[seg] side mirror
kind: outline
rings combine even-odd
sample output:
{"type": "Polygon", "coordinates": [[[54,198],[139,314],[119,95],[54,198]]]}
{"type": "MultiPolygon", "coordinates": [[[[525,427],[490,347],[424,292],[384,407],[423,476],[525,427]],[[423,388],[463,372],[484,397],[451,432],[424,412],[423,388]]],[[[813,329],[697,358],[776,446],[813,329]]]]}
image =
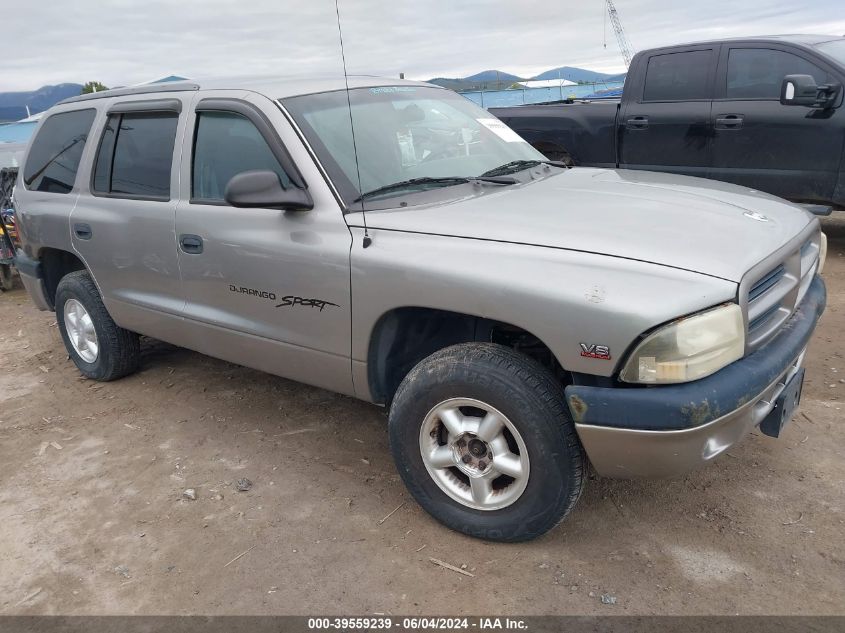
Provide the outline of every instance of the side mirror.
{"type": "Polygon", "coordinates": [[[224,198],[226,202],[235,207],[246,208],[266,208],[297,211],[309,210],[313,208],[313,201],[307,190],[296,187],[292,185],[285,190],[276,172],[267,170],[255,170],[240,173],[231,178],[225,189],[224,198]]]}
{"type": "Polygon", "coordinates": [[[780,104],[785,105],[803,106],[814,108],[827,109],[833,107],[839,95],[841,88],[840,84],[830,84],[816,85],[814,78],[809,75],[788,75],[783,79],[780,96],[780,104]]]}

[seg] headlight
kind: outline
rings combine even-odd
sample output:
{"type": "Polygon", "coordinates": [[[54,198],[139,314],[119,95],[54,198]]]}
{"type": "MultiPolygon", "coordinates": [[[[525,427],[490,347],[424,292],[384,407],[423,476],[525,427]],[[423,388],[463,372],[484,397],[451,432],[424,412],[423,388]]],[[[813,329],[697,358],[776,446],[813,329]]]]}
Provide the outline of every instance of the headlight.
{"type": "Polygon", "coordinates": [[[819,258],[818,263],[817,274],[821,274],[823,270],[825,264],[828,248],[827,241],[827,237],[825,233],[821,231],[820,238],[820,247],[819,258]]]}
{"type": "Polygon", "coordinates": [[[645,338],[634,350],[619,377],[625,382],[658,384],[687,382],[708,376],[743,356],[745,344],[744,326],[741,308],[735,304],[726,304],[698,314],[678,320],[659,329],[645,338]]]}

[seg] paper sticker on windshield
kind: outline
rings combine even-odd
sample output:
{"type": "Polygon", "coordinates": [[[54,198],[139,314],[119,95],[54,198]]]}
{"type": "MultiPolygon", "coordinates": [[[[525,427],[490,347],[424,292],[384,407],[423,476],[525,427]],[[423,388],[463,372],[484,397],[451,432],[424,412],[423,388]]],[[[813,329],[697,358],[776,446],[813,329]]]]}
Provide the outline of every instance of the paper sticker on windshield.
{"type": "Polygon", "coordinates": [[[380,87],[375,87],[369,89],[372,94],[395,93],[404,92],[415,92],[417,87],[405,86],[382,86],[380,87]]]}
{"type": "Polygon", "coordinates": [[[492,118],[481,118],[476,120],[505,141],[510,143],[517,142],[526,142],[514,131],[498,119],[492,118]]]}

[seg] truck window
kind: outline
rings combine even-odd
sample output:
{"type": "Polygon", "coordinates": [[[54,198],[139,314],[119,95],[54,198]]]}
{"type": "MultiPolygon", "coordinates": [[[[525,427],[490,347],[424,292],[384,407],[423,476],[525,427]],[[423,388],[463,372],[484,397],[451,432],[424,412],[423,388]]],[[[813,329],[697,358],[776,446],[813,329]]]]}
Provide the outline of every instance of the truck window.
{"type": "Polygon", "coordinates": [[[96,113],[95,109],[86,109],[51,115],[43,124],[33,142],[24,169],[24,183],[29,190],[66,194],[72,190],[83,150],[96,113]]]}
{"type": "Polygon", "coordinates": [[[813,76],[817,84],[826,83],[827,74],[809,62],[798,56],[787,52],[771,49],[752,48],[740,49],[730,49],[728,61],[726,80],[726,99],[763,99],[778,100],[784,76],[792,74],[803,74],[813,76]]]}
{"type": "Polygon", "coordinates": [[[835,60],[845,66],[845,39],[837,39],[826,42],[824,42],[814,45],[817,49],[835,60]]]}
{"type": "Polygon", "coordinates": [[[174,112],[136,113],[114,114],[109,116],[101,141],[94,170],[93,192],[120,197],[124,195],[168,201],[170,194],[170,178],[178,115],[174,112]]]}
{"type": "Polygon", "coordinates": [[[682,101],[711,98],[707,87],[708,76],[712,54],[712,50],[701,50],[657,55],[649,58],[643,97],[643,101],[682,101]]]}
{"type": "Polygon", "coordinates": [[[268,170],[276,173],[285,189],[291,185],[290,179],[273,154],[271,149],[255,125],[242,115],[232,112],[199,112],[197,118],[193,156],[191,200],[223,201],[225,189],[230,179],[239,173],[254,170],[268,170]]]}

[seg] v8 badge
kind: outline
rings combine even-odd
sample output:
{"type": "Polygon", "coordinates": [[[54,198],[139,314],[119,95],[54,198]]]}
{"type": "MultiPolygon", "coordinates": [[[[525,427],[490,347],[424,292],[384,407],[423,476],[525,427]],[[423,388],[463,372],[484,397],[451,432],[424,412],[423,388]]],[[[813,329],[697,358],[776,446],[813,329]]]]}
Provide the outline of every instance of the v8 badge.
{"type": "Polygon", "coordinates": [[[605,360],[609,360],[611,359],[609,347],[604,345],[580,343],[581,353],[579,354],[583,357],[605,360]]]}

